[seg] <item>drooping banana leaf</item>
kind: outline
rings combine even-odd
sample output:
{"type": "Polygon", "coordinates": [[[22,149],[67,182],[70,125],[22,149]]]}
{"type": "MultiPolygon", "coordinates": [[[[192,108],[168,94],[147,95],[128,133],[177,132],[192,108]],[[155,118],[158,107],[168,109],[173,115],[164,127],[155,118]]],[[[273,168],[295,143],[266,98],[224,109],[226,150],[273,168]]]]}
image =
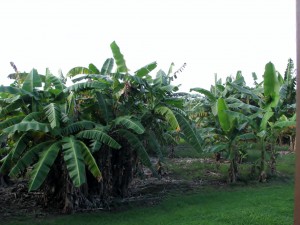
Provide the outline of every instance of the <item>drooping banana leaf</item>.
{"type": "Polygon", "coordinates": [[[56,159],[61,147],[61,144],[62,143],[58,142],[53,144],[48,148],[44,151],[42,153],[39,158],[39,161],[34,165],[34,169],[32,170],[30,179],[29,184],[29,191],[33,191],[38,189],[42,184],[46,178],[49,172],[51,167],[56,159]]]}
{"type": "Polygon", "coordinates": [[[33,112],[29,114],[24,117],[23,122],[27,121],[31,121],[33,120],[38,121],[42,119],[44,115],[43,112],[33,112]]]}
{"type": "Polygon", "coordinates": [[[10,86],[5,86],[1,85],[0,88],[0,92],[2,92],[17,95],[15,94],[26,95],[33,97],[33,94],[32,93],[25,90],[10,86]]]}
{"type": "Polygon", "coordinates": [[[180,131],[184,134],[184,138],[186,142],[190,144],[196,151],[200,152],[202,149],[202,145],[203,141],[201,137],[198,134],[194,127],[191,126],[188,119],[183,116],[183,115],[176,113],[176,117],[178,122],[180,126],[180,131]]]}
{"type": "Polygon", "coordinates": [[[109,85],[102,82],[95,81],[91,81],[91,82],[78,83],[70,86],[64,89],[64,91],[65,93],[73,91],[76,92],[88,90],[95,89],[101,89],[103,90],[107,88],[108,86],[109,85]]]}
{"type": "Polygon", "coordinates": [[[209,91],[205,89],[201,88],[193,88],[189,90],[191,91],[195,91],[201,94],[203,94],[212,102],[216,102],[217,100],[213,93],[212,93],[209,91]]]}
{"type": "Polygon", "coordinates": [[[283,128],[296,126],[296,121],[279,121],[281,122],[277,122],[274,124],[274,128],[276,128],[283,129],[283,128]]]}
{"type": "Polygon", "coordinates": [[[140,134],[144,133],[145,129],[142,124],[138,121],[131,118],[131,116],[119,116],[121,117],[117,117],[113,122],[114,125],[117,126],[122,126],[128,129],[130,129],[135,132],[135,133],[140,134]]]}
{"type": "Polygon", "coordinates": [[[37,159],[38,159],[38,154],[55,142],[52,140],[50,141],[43,142],[34,146],[29,150],[21,157],[10,171],[9,176],[16,177],[20,174],[28,167],[37,159]]]}
{"type": "Polygon", "coordinates": [[[4,129],[3,128],[3,132],[8,133],[12,133],[16,131],[27,131],[32,130],[36,131],[49,132],[50,130],[50,126],[48,124],[42,123],[35,121],[23,121],[23,122],[16,124],[12,126],[8,127],[4,129]]]}
{"type": "Polygon", "coordinates": [[[93,153],[100,150],[101,146],[102,146],[102,142],[96,140],[92,140],[91,144],[90,145],[91,152],[93,153]]]}
{"type": "Polygon", "coordinates": [[[157,141],[158,139],[153,131],[149,130],[147,133],[146,139],[147,137],[147,143],[148,143],[146,147],[147,148],[151,149],[152,151],[156,152],[157,155],[160,161],[163,161],[163,157],[164,158],[161,150],[162,148],[158,141],[157,141]]]}
{"type": "Polygon", "coordinates": [[[7,119],[1,122],[0,123],[0,129],[4,129],[10,126],[12,126],[19,123],[23,120],[25,116],[21,115],[23,116],[15,116],[7,119]]]}
{"type": "Polygon", "coordinates": [[[110,147],[117,149],[120,149],[121,147],[122,146],[106,133],[102,131],[96,130],[84,130],[86,131],[82,131],[77,134],[76,137],[80,138],[84,138],[88,139],[97,140],[109,146],[110,147]]]}
{"type": "Polygon", "coordinates": [[[61,135],[67,136],[71,134],[75,134],[79,132],[80,131],[87,129],[91,129],[94,128],[95,124],[94,122],[88,121],[79,121],[74,123],[73,123],[63,128],[61,132],[63,134],[61,135]]]}
{"type": "Polygon", "coordinates": [[[84,159],[82,155],[82,147],[79,141],[77,141],[74,137],[70,136],[72,137],[67,137],[63,138],[63,145],[62,145],[65,164],[66,164],[69,175],[75,187],[79,187],[86,182],[86,175],[85,170],[84,159]]]}
{"type": "Polygon", "coordinates": [[[71,77],[71,78],[77,75],[82,74],[90,74],[90,70],[88,68],[84,67],[76,67],[72,69],[67,73],[66,77],[67,75],[67,77],[71,77]]]}
{"type": "Polygon", "coordinates": [[[28,146],[28,144],[30,140],[27,133],[25,133],[16,141],[12,150],[12,155],[11,160],[13,160],[13,161],[19,158],[20,156],[23,152],[28,146]]]}
{"type": "Polygon", "coordinates": [[[96,96],[98,105],[102,115],[106,123],[109,123],[113,118],[112,106],[108,100],[108,97],[103,94],[99,92],[96,92],[96,96]]]}
{"type": "Polygon", "coordinates": [[[128,142],[134,151],[136,151],[143,165],[147,166],[149,168],[153,171],[152,163],[151,162],[148,154],[142,143],[136,135],[127,130],[123,129],[119,129],[117,132],[128,141],[128,142]]]}
{"type": "Polygon", "coordinates": [[[153,62],[141,68],[135,72],[135,75],[139,77],[140,78],[141,78],[147,75],[148,74],[157,67],[157,63],[155,62],[153,62]]]}
{"type": "Polygon", "coordinates": [[[89,149],[83,142],[79,141],[79,145],[81,145],[81,151],[84,161],[87,166],[89,170],[92,174],[97,180],[99,183],[102,179],[102,175],[95,160],[95,159],[91,153],[89,149]]]}
{"type": "Polygon", "coordinates": [[[154,110],[156,114],[158,114],[162,116],[170,125],[173,130],[179,129],[179,125],[175,115],[171,109],[165,106],[156,106],[154,110]]]}

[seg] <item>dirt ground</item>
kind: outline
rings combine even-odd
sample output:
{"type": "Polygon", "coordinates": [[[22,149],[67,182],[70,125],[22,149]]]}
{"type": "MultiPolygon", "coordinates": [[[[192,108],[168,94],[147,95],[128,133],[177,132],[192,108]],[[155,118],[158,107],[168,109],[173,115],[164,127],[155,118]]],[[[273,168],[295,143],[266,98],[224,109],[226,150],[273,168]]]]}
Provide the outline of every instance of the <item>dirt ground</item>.
{"type": "MultiPolygon", "coordinates": [[[[150,169],[144,168],[144,178],[135,178],[131,183],[129,189],[129,196],[121,199],[113,199],[112,203],[105,208],[89,209],[79,209],[78,211],[110,210],[118,210],[129,204],[152,205],[159,203],[166,194],[172,191],[183,192],[193,190],[203,185],[203,181],[189,181],[181,180],[177,177],[167,171],[163,171],[161,178],[153,177],[150,169]]],[[[26,215],[27,216],[41,217],[50,214],[60,214],[61,210],[49,208],[45,209],[42,205],[43,199],[43,192],[28,192],[28,183],[24,180],[11,181],[11,184],[5,187],[0,187],[0,218],[8,218],[26,215]]],[[[203,160],[201,159],[191,159],[188,158],[184,159],[172,159],[173,163],[180,163],[184,162],[189,163],[195,160],[203,160]]],[[[152,159],[154,166],[156,159],[152,159]]]]}

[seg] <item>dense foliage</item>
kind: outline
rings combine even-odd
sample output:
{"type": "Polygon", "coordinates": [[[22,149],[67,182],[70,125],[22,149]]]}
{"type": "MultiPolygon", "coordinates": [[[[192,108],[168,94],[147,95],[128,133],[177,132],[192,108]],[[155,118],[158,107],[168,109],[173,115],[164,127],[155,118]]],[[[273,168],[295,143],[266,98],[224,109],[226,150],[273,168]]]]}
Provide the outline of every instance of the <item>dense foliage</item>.
{"type": "Polygon", "coordinates": [[[283,78],[277,71],[271,62],[266,65],[263,82],[257,84],[257,76],[253,74],[255,87],[247,86],[241,72],[237,73],[236,77],[228,77],[224,83],[216,78],[215,83],[209,91],[199,87],[190,90],[201,94],[178,93],[178,86],[171,85],[177,74],[172,72],[173,63],[167,73],[159,70],[154,78],[149,73],[158,67],[155,61],[130,74],[123,55],[115,41],[110,46],[114,58],[108,58],[99,70],[93,63],[85,67],[76,67],[70,70],[65,77],[61,74],[55,76],[47,69],[45,74],[40,74],[34,69],[28,73],[19,73],[14,66],[15,72],[8,76],[15,81],[9,86],[0,86],[0,136],[2,143],[0,152],[1,162],[0,174],[3,183],[8,176],[12,178],[22,177],[29,178],[29,191],[42,190],[45,196],[44,205],[52,204],[70,213],[74,208],[89,204],[91,208],[108,203],[113,196],[127,196],[129,183],[140,171],[141,165],[148,167],[154,176],[159,176],[159,170],[151,163],[149,155],[154,155],[159,158],[159,165],[164,159],[163,153],[169,147],[177,144],[179,140],[183,140],[198,151],[214,152],[219,160],[221,155],[229,161],[228,181],[233,183],[239,180],[238,168],[249,147],[259,144],[261,155],[259,162],[253,162],[253,172],[257,171],[258,180],[265,182],[269,174],[276,174],[276,162],[277,150],[276,145],[285,143],[288,139],[293,149],[295,141],[295,80],[293,63],[290,59],[283,78]],[[66,85],[66,79],[72,79],[73,85],[66,85]]]}
{"type": "MultiPolygon", "coordinates": [[[[173,75],[170,67],[168,75],[161,69],[153,79],[148,73],[156,68],[156,62],[151,63],[130,74],[123,56],[117,44],[113,41],[111,48],[114,58],[107,59],[100,70],[95,65],[91,64],[87,67],[77,67],[70,70],[67,75],[75,84],[66,87],[66,78],[62,75],[58,78],[47,69],[45,75],[41,75],[34,69],[29,73],[17,73],[10,75],[16,81],[10,86],[0,86],[1,97],[1,136],[4,142],[1,163],[1,174],[12,177],[29,176],[29,192],[41,189],[45,192],[47,204],[56,204],[66,212],[72,211],[73,208],[87,203],[89,195],[98,195],[101,203],[105,204],[113,196],[126,196],[131,179],[138,171],[140,163],[150,168],[154,175],[158,175],[150,161],[148,152],[154,152],[162,159],[161,149],[176,144],[176,136],[180,135],[200,152],[202,141],[183,110],[183,99],[173,97],[172,93],[178,90],[177,86],[170,85],[173,75]],[[115,72],[111,72],[115,62],[117,67],[115,72]]],[[[88,203],[94,205],[100,202],[93,202],[88,203]]]]}

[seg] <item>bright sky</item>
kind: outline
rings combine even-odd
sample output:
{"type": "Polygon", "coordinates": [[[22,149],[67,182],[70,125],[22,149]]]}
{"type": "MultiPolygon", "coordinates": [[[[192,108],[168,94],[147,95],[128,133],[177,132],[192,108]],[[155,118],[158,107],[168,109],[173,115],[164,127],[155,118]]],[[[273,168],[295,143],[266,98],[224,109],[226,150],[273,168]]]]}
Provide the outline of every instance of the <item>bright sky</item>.
{"type": "Polygon", "coordinates": [[[40,0],[0,0],[0,66],[1,84],[9,84],[5,77],[14,71],[8,62],[13,61],[21,72],[25,71],[29,72],[34,66],[40,73],[44,73],[47,66],[55,75],[60,67],[65,75],[74,66],[87,66],[91,62],[100,68],[107,57],[113,57],[109,46],[112,41],[116,41],[125,57],[127,65],[132,72],[153,61],[158,61],[158,68],[167,71],[171,63],[175,62],[175,68],[179,69],[183,64],[187,63],[186,69],[180,75],[176,83],[182,83],[181,91],[187,91],[193,87],[199,87],[208,88],[214,81],[214,73],[223,78],[229,75],[235,75],[237,70],[241,69],[249,84],[253,83],[251,73],[256,72],[260,79],[263,73],[265,64],[272,61],[279,72],[284,73],[288,58],[295,60],[296,50],[295,0],[125,0],[98,1],[94,0],[54,0],[50,1],[40,0]]]}

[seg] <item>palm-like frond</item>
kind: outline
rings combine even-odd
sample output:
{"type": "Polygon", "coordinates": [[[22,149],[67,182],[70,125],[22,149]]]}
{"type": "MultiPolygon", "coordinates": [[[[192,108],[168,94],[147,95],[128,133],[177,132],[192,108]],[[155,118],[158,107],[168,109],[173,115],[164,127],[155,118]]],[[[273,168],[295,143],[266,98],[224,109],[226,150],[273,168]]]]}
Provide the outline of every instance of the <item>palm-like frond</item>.
{"type": "Polygon", "coordinates": [[[10,171],[9,176],[16,177],[21,173],[29,166],[38,158],[38,154],[48,147],[53,143],[52,139],[51,141],[42,142],[42,143],[36,145],[29,150],[21,157],[10,171]]]}
{"type": "Polygon", "coordinates": [[[111,73],[112,71],[112,70],[114,63],[114,59],[112,58],[108,58],[104,63],[101,69],[101,75],[107,75],[111,73]]]}
{"type": "Polygon", "coordinates": [[[228,144],[226,143],[218,143],[220,144],[215,144],[208,150],[211,152],[215,153],[223,151],[228,149],[228,144]]]}
{"type": "Polygon", "coordinates": [[[126,73],[128,72],[128,68],[127,68],[125,60],[123,55],[120,51],[120,49],[116,43],[115,41],[113,42],[112,42],[110,46],[117,66],[117,72],[123,73],[122,72],[126,73]]]}
{"type": "Polygon", "coordinates": [[[122,126],[128,129],[130,129],[134,131],[135,133],[140,134],[144,133],[145,129],[142,124],[138,121],[133,119],[129,116],[119,116],[121,117],[117,117],[113,122],[116,126],[122,126]]]}
{"type": "Polygon", "coordinates": [[[71,124],[64,128],[63,128],[61,133],[66,136],[71,135],[69,134],[74,134],[82,130],[88,129],[92,129],[95,125],[96,124],[90,121],[78,121],[80,122],[76,122],[71,124]]]}
{"type": "Polygon", "coordinates": [[[81,152],[85,163],[88,167],[89,170],[98,181],[99,183],[102,179],[102,175],[99,169],[94,157],[92,155],[89,149],[83,142],[79,141],[78,140],[78,144],[81,145],[81,152]]]}
{"type": "Polygon", "coordinates": [[[102,90],[108,87],[108,85],[104,83],[96,81],[92,81],[90,82],[79,83],[69,86],[69,87],[64,89],[65,94],[66,93],[72,91],[76,92],[88,90],[95,89],[102,89],[102,90]]]}
{"type": "Polygon", "coordinates": [[[45,90],[49,90],[47,89],[51,87],[52,84],[54,87],[54,88],[60,91],[64,91],[63,90],[65,87],[61,80],[62,79],[60,79],[52,74],[51,73],[47,67],[46,71],[45,80],[45,90]]]}
{"type": "Polygon", "coordinates": [[[90,63],[89,66],[89,71],[94,74],[99,74],[100,72],[96,66],[94,64],[90,63]]]}
{"type": "Polygon", "coordinates": [[[95,140],[90,144],[91,153],[92,152],[93,153],[99,150],[100,150],[101,146],[102,146],[102,142],[95,140]]]}
{"type": "Polygon", "coordinates": [[[1,85],[0,88],[0,92],[2,92],[16,95],[17,94],[24,95],[28,95],[32,97],[33,95],[33,94],[25,90],[10,86],[5,86],[1,85]]]}
{"type": "Polygon", "coordinates": [[[32,69],[30,73],[28,74],[23,83],[22,88],[24,90],[28,92],[33,92],[35,88],[40,87],[42,87],[42,82],[38,73],[36,69],[32,69]]]}
{"type": "Polygon", "coordinates": [[[153,62],[141,68],[135,72],[135,75],[141,78],[147,75],[148,74],[157,67],[157,63],[155,62],[153,62]]]}
{"type": "Polygon", "coordinates": [[[276,122],[274,125],[275,129],[276,128],[282,129],[287,127],[294,126],[296,125],[296,121],[279,121],[281,122],[276,122]]]}
{"type": "Polygon", "coordinates": [[[170,124],[171,128],[175,130],[179,128],[179,125],[174,113],[173,112],[171,109],[165,106],[159,106],[154,109],[155,113],[159,114],[170,124]]]}
{"type": "Polygon", "coordinates": [[[107,83],[111,82],[111,78],[107,75],[93,74],[87,74],[89,75],[85,75],[72,79],[73,84],[74,83],[87,79],[97,80],[102,82],[107,83]]]}
{"type": "Polygon", "coordinates": [[[143,164],[144,165],[151,169],[153,169],[152,166],[149,156],[147,152],[142,143],[137,136],[129,131],[124,129],[121,129],[117,131],[118,133],[119,134],[126,139],[134,151],[136,151],[140,159],[143,164]]]}
{"type": "Polygon", "coordinates": [[[22,105],[23,104],[23,100],[21,99],[17,99],[17,100],[4,107],[2,107],[0,111],[0,115],[3,116],[8,114],[15,110],[19,109],[22,105]]]}
{"type": "Polygon", "coordinates": [[[180,114],[176,114],[176,116],[178,123],[179,123],[181,132],[184,134],[184,138],[186,142],[190,144],[195,150],[200,151],[202,150],[202,145],[203,141],[201,137],[200,137],[195,129],[190,124],[187,118],[186,118],[180,114]]]}
{"type": "Polygon", "coordinates": [[[113,117],[112,108],[111,110],[111,105],[105,96],[105,95],[99,92],[96,92],[97,102],[100,110],[106,123],[110,122],[113,117]]]}
{"type": "Polygon", "coordinates": [[[38,189],[42,184],[46,178],[50,170],[50,169],[54,162],[61,148],[61,144],[62,143],[58,142],[53,144],[48,148],[45,151],[44,150],[40,156],[39,161],[34,165],[34,169],[32,170],[30,179],[29,184],[29,191],[33,191],[38,189]]]}
{"type": "Polygon", "coordinates": [[[49,122],[52,129],[61,127],[60,126],[61,116],[61,111],[60,107],[56,104],[55,103],[51,103],[44,107],[45,113],[47,117],[49,122]]]}
{"type": "Polygon", "coordinates": [[[27,135],[27,133],[24,133],[18,140],[14,145],[13,149],[12,150],[12,158],[10,159],[14,160],[19,158],[19,157],[23,152],[26,148],[29,141],[29,139],[27,135]]]}
{"type": "Polygon", "coordinates": [[[4,129],[3,128],[3,132],[8,133],[12,133],[16,131],[27,131],[31,130],[45,132],[49,132],[50,128],[50,126],[49,125],[44,123],[40,123],[36,121],[23,121],[23,122],[13,125],[4,129]]]}
{"type": "Polygon", "coordinates": [[[12,126],[19,123],[20,122],[24,119],[24,116],[14,116],[16,117],[12,117],[5,120],[1,122],[0,123],[0,129],[4,129],[10,126],[12,126]]]}
{"type": "Polygon", "coordinates": [[[75,95],[74,93],[70,93],[67,98],[67,104],[66,115],[71,116],[69,117],[73,117],[75,112],[75,106],[76,104],[75,95]]]}
{"type": "Polygon", "coordinates": [[[117,142],[111,137],[106,133],[102,131],[96,130],[84,130],[86,131],[82,131],[77,134],[76,137],[80,138],[84,138],[89,139],[100,141],[100,142],[105,144],[112,148],[119,149],[121,148],[121,145],[117,142]]]}
{"type": "Polygon", "coordinates": [[[67,73],[67,75],[65,76],[69,77],[73,77],[80,74],[90,74],[90,70],[88,68],[84,67],[76,67],[72,69],[67,73]]]}
{"type": "Polygon", "coordinates": [[[203,94],[212,102],[216,102],[217,100],[215,96],[209,91],[205,89],[201,88],[193,88],[189,90],[191,91],[195,91],[201,94],[203,94]]]}
{"type": "Polygon", "coordinates": [[[25,116],[23,120],[22,120],[23,122],[30,121],[34,120],[39,121],[44,114],[42,113],[44,112],[33,112],[25,116]]]}
{"type": "Polygon", "coordinates": [[[262,100],[256,95],[254,91],[250,90],[240,86],[233,83],[228,83],[228,85],[232,87],[238,91],[244,94],[251,96],[253,99],[258,101],[259,102],[262,100]]]}
{"type": "Polygon", "coordinates": [[[85,168],[84,161],[81,151],[81,144],[73,137],[67,137],[63,138],[63,148],[64,160],[66,164],[69,174],[70,177],[75,187],[79,187],[80,186],[86,182],[85,168]]]}

